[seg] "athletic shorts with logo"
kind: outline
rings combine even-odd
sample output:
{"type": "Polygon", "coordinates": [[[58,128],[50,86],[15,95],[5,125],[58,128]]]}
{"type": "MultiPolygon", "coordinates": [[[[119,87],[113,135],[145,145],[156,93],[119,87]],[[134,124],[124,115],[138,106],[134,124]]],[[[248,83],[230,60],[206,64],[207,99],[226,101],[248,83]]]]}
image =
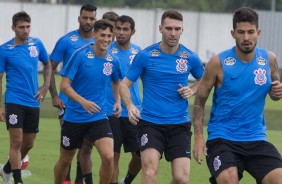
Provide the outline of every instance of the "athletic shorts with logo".
{"type": "Polygon", "coordinates": [[[240,180],[243,176],[243,172],[244,170],[251,174],[256,180],[258,184],[262,182],[264,176],[274,169],[278,168],[282,168],[282,162],[281,157],[277,149],[270,143],[266,141],[242,142],[231,141],[223,139],[216,139],[207,141],[207,164],[209,168],[211,175],[210,181],[212,184],[216,184],[215,178],[224,170],[230,167],[234,166],[238,168],[238,176],[240,180]]]}
{"type": "Polygon", "coordinates": [[[157,150],[162,156],[163,152],[167,161],[171,161],[177,158],[186,157],[191,158],[191,123],[189,122],[181,124],[165,125],[161,124],[156,124],[152,123],[142,120],[138,123],[137,134],[137,141],[141,152],[148,148],[153,148],[157,150]]]}
{"type": "Polygon", "coordinates": [[[22,128],[24,133],[35,133],[39,132],[39,118],[40,110],[37,106],[36,108],[32,107],[25,106],[16,104],[8,103],[5,106],[6,123],[7,129],[12,128],[22,128]]]}
{"type": "Polygon", "coordinates": [[[66,121],[62,124],[61,131],[61,147],[66,150],[70,150],[74,149],[81,148],[84,137],[94,144],[95,141],[105,137],[113,138],[112,133],[109,123],[108,119],[103,119],[98,121],[83,123],[74,123],[66,121]]]}

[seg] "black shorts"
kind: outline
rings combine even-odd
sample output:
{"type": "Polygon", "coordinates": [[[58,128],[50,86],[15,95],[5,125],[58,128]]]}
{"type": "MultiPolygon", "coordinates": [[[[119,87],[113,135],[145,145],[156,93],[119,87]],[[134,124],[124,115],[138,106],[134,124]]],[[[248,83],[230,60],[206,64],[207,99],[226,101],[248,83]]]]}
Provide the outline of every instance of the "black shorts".
{"type": "Polygon", "coordinates": [[[37,108],[31,107],[15,104],[8,103],[5,105],[6,123],[7,129],[12,128],[22,128],[24,133],[35,133],[39,132],[39,118],[40,108],[37,108]]]}
{"type": "Polygon", "coordinates": [[[240,142],[230,141],[222,139],[215,139],[207,142],[207,146],[208,150],[207,163],[211,174],[210,183],[216,184],[215,178],[224,170],[230,167],[236,166],[238,169],[238,176],[240,180],[243,176],[243,171],[245,170],[256,179],[257,183],[261,183],[265,175],[274,169],[278,168],[282,168],[282,162],[281,157],[277,149],[271,143],[264,141],[244,142],[240,142]]]}
{"type": "Polygon", "coordinates": [[[102,119],[102,120],[86,123],[73,123],[66,121],[62,124],[61,131],[61,147],[66,150],[70,150],[74,149],[81,148],[84,137],[94,144],[95,141],[105,137],[109,137],[112,138],[112,132],[110,128],[109,123],[107,119],[102,119]]]}
{"type": "Polygon", "coordinates": [[[113,116],[109,116],[109,121],[111,129],[112,129],[114,141],[114,152],[120,153],[123,144],[124,152],[137,152],[139,149],[137,143],[137,126],[130,123],[129,119],[127,117],[123,117],[117,118],[113,116]]]}
{"type": "Polygon", "coordinates": [[[138,128],[137,139],[139,147],[141,152],[148,148],[153,148],[157,150],[162,156],[163,151],[167,161],[171,161],[177,158],[186,157],[191,158],[191,123],[178,124],[172,125],[161,125],[155,124],[142,120],[138,124],[138,128]]]}

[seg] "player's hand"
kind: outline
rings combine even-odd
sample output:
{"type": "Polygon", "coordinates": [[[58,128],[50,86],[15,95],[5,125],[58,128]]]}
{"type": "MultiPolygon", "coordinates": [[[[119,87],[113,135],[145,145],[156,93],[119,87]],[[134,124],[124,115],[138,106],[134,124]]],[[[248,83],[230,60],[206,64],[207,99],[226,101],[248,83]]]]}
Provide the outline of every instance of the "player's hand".
{"type": "Polygon", "coordinates": [[[44,86],[39,87],[39,89],[37,93],[36,93],[34,97],[35,97],[37,102],[43,102],[48,91],[49,87],[42,85],[44,86]]]}
{"type": "Polygon", "coordinates": [[[129,120],[133,125],[137,125],[137,124],[141,118],[140,115],[140,111],[133,105],[131,105],[128,109],[127,107],[128,112],[128,116],[129,120]]]}
{"type": "Polygon", "coordinates": [[[202,157],[204,153],[205,157],[207,155],[207,151],[204,139],[204,136],[201,134],[197,135],[194,135],[194,141],[193,156],[197,163],[200,164],[203,162],[203,158],[202,157]]]}
{"type": "Polygon", "coordinates": [[[280,81],[276,80],[277,81],[273,81],[271,84],[271,89],[269,93],[269,94],[272,98],[281,99],[282,97],[282,83],[280,81]]]}
{"type": "Polygon", "coordinates": [[[182,98],[186,99],[194,95],[195,93],[192,89],[187,86],[184,87],[180,84],[178,84],[179,89],[177,91],[181,96],[182,98]]]}
{"type": "Polygon", "coordinates": [[[116,117],[117,118],[119,118],[121,116],[122,108],[120,104],[121,103],[116,103],[113,108],[112,115],[116,117]]]}
{"type": "Polygon", "coordinates": [[[84,100],[81,105],[82,105],[85,110],[90,114],[92,114],[100,112],[101,108],[95,103],[91,101],[85,100],[84,100]]]}
{"type": "Polygon", "coordinates": [[[5,118],[5,111],[3,111],[3,110],[0,106],[0,121],[5,122],[6,121],[5,118]]]}
{"type": "Polygon", "coordinates": [[[65,108],[64,102],[57,96],[53,96],[55,97],[52,97],[52,102],[53,106],[59,109],[60,109],[60,110],[65,108]]]}

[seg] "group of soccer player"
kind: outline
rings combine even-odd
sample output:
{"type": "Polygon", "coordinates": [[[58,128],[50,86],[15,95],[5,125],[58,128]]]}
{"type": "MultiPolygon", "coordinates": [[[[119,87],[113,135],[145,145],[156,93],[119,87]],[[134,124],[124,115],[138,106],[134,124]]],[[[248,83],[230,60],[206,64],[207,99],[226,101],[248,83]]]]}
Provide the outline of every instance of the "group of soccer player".
{"type": "Polygon", "coordinates": [[[274,101],[282,98],[282,86],[279,76],[276,58],[273,53],[256,47],[256,43],[260,33],[257,13],[248,7],[240,8],[234,11],[232,36],[236,42],[236,46],[217,55],[210,60],[205,70],[197,54],[179,43],[183,28],[183,17],[180,12],[173,10],[165,11],[162,15],[159,30],[162,36],[162,40],[142,50],[130,41],[135,32],[135,21],[129,16],[108,12],[98,21],[96,17],[97,7],[91,4],[83,4],[78,17],[79,28],[66,34],[59,39],[49,57],[40,39],[29,36],[31,23],[31,18],[25,11],[14,14],[12,28],[16,37],[0,46],[0,79],[6,71],[7,88],[5,95],[5,111],[0,107],[0,120],[6,122],[10,137],[10,146],[9,159],[0,172],[5,184],[12,184],[12,175],[15,184],[23,184],[21,173],[21,161],[32,147],[38,130],[39,118],[39,106],[44,100],[49,88],[54,108],[58,108],[61,129],[59,158],[54,167],[54,184],[70,184],[71,161],[77,152],[77,159],[75,184],[93,184],[91,153],[94,145],[101,158],[99,177],[99,184],[130,184],[141,170],[141,179],[143,184],[156,183],[160,160],[164,154],[166,160],[171,163],[172,177],[170,183],[175,184],[189,183],[191,151],[191,121],[194,125],[195,141],[193,155],[198,164],[202,163],[202,154],[206,155],[207,163],[211,173],[210,183],[238,183],[243,176],[243,171],[247,171],[260,183],[267,184],[282,183],[282,162],[280,154],[273,145],[266,141],[263,111],[267,93],[274,101]],[[204,107],[210,91],[215,86],[211,115],[208,125],[208,142],[204,144],[203,127],[204,107]],[[119,160],[122,146],[125,152],[131,152],[131,158],[126,176],[119,182],[119,160]],[[63,62],[62,76],[59,95],[56,88],[54,72],[61,61],[63,62]],[[38,59],[44,63],[44,84],[38,88],[37,70],[38,59]],[[189,116],[187,99],[196,94],[193,112],[193,122],[189,116]],[[188,85],[188,76],[190,72],[196,80],[193,85],[188,85]],[[143,97],[141,103],[139,83],[141,78],[143,87],[143,97]]]}

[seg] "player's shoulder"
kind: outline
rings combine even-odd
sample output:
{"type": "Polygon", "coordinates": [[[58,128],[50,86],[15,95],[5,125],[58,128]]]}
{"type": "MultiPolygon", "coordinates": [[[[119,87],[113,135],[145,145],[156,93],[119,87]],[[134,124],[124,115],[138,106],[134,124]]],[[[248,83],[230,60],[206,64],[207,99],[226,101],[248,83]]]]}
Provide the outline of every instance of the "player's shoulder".
{"type": "Polygon", "coordinates": [[[177,53],[180,57],[184,58],[188,58],[193,56],[194,57],[198,57],[198,54],[194,51],[188,48],[182,44],[179,44],[179,48],[177,53]]]}
{"type": "Polygon", "coordinates": [[[72,31],[71,31],[61,37],[58,41],[75,42],[79,40],[79,35],[78,30],[74,30],[72,31]]]}
{"type": "Polygon", "coordinates": [[[160,42],[153,44],[147,47],[142,50],[137,54],[139,58],[141,56],[148,57],[155,56],[159,56],[161,52],[160,49],[160,42]]]}

